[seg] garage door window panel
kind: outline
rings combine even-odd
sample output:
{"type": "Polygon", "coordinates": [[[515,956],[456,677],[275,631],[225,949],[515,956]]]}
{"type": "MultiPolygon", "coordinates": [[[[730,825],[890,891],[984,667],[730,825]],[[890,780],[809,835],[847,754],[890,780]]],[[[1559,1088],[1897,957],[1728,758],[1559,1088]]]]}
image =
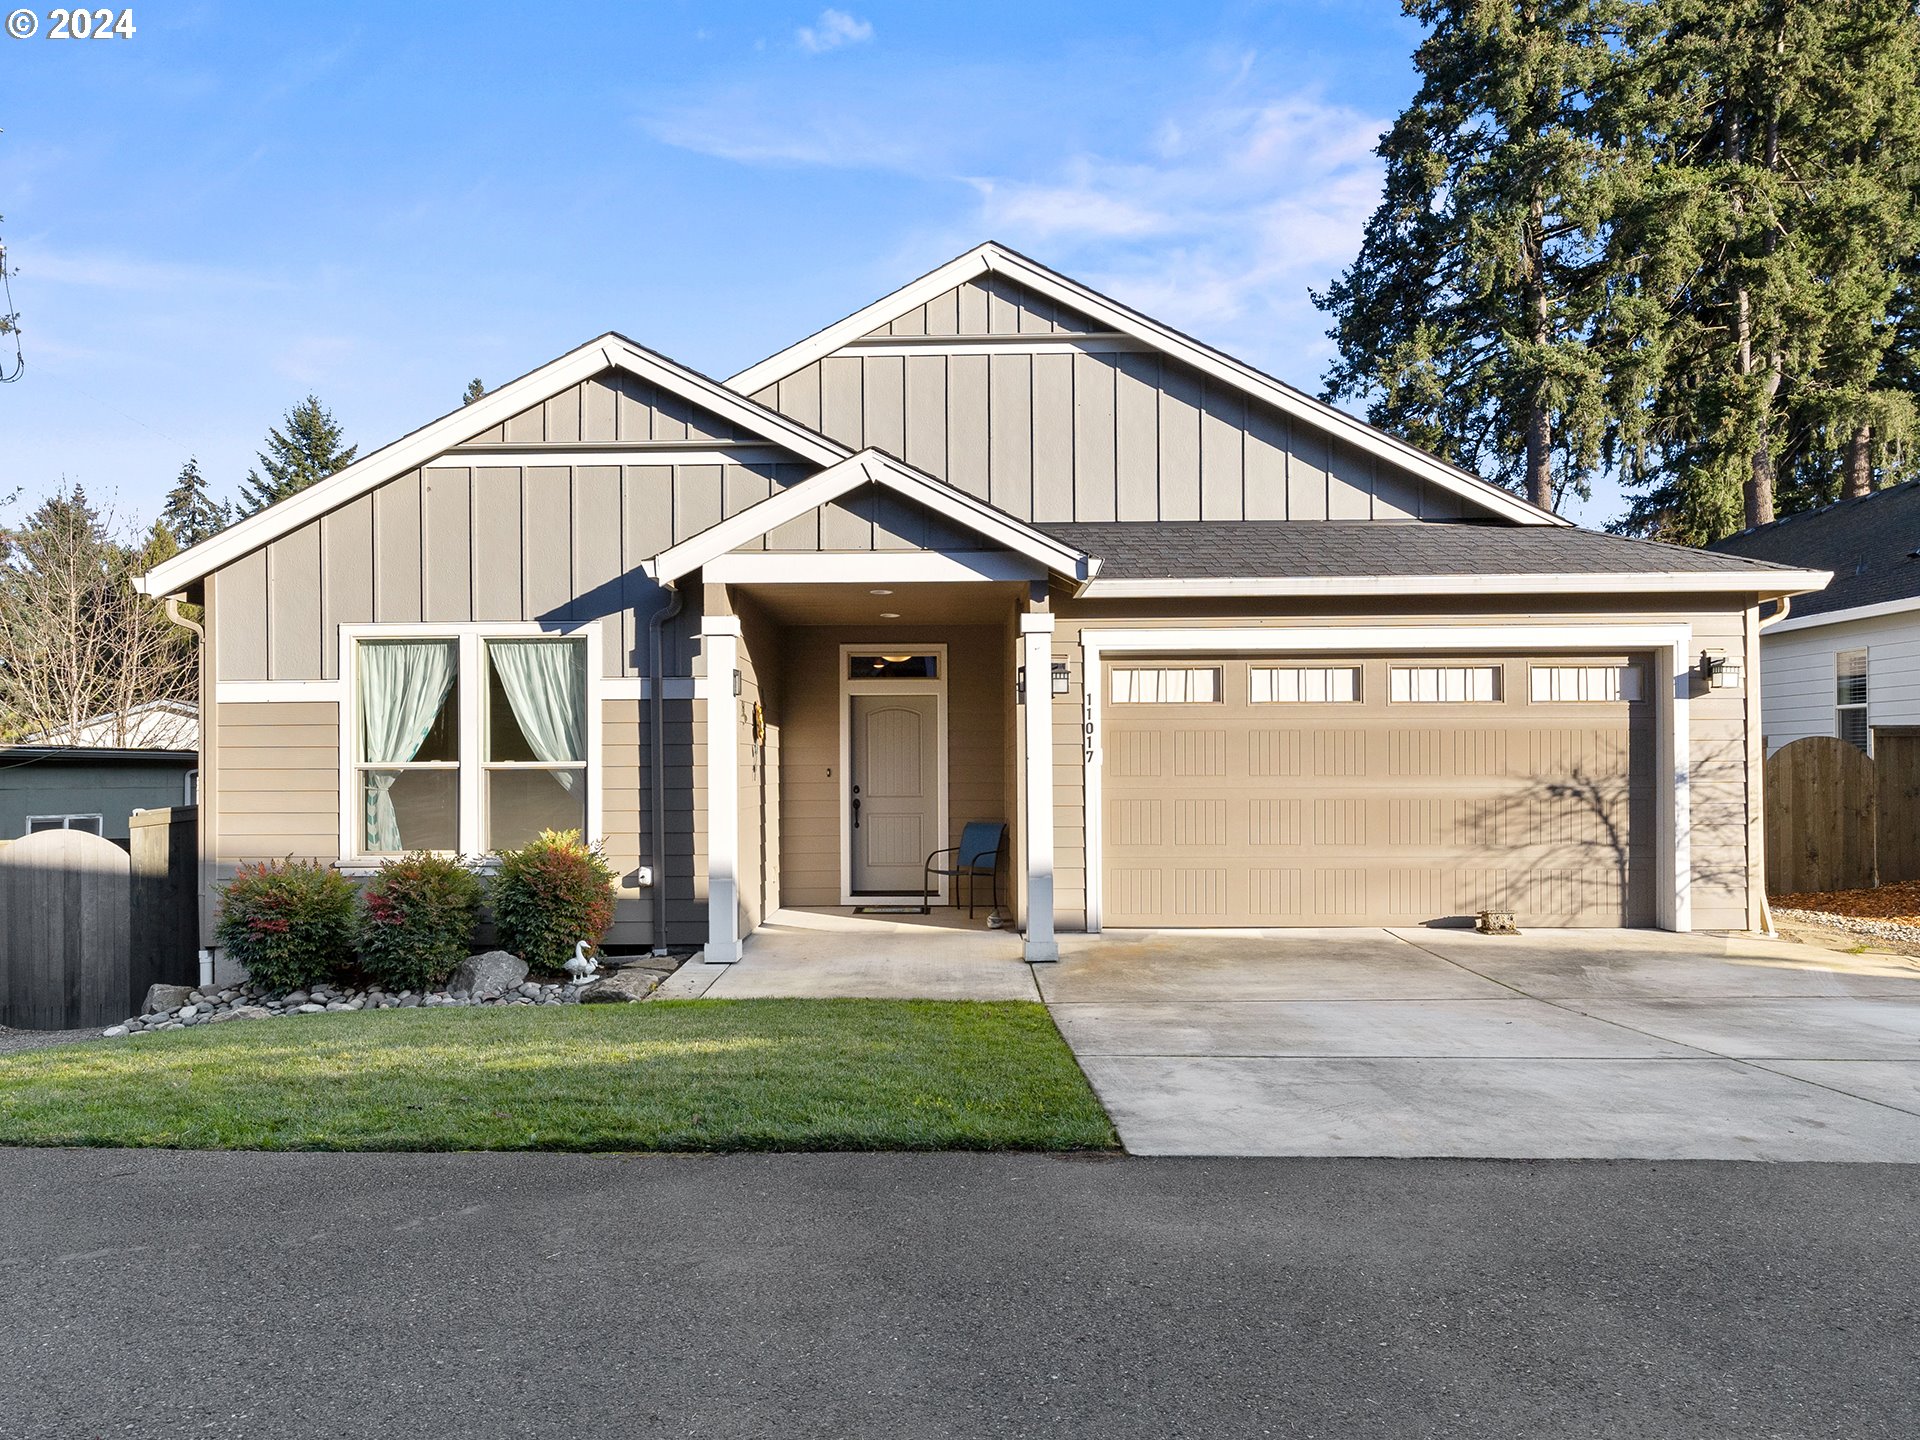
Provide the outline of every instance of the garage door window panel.
{"type": "Polygon", "coordinates": [[[1644,695],[1643,669],[1637,665],[1535,665],[1530,668],[1530,698],[1535,703],[1639,703],[1644,695]]]}
{"type": "Polygon", "coordinates": [[[1220,669],[1216,667],[1154,667],[1150,668],[1115,668],[1110,674],[1110,697],[1113,704],[1169,705],[1217,703],[1221,697],[1220,669]]]}
{"type": "Polygon", "coordinates": [[[1272,667],[1255,665],[1249,673],[1249,701],[1254,704],[1353,704],[1361,701],[1361,672],[1359,666],[1319,667],[1272,667]]]}
{"type": "Polygon", "coordinates": [[[1478,666],[1393,666],[1389,675],[1389,698],[1391,702],[1421,704],[1499,703],[1502,698],[1502,667],[1495,665],[1478,666]]]}

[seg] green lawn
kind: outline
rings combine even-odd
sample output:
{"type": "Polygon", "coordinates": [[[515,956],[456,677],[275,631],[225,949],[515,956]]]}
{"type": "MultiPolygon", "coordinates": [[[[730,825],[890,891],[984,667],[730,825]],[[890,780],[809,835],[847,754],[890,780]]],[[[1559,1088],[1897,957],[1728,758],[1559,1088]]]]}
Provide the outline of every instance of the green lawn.
{"type": "Polygon", "coordinates": [[[663,1001],[621,1006],[406,1010],[239,1022],[0,1057],[0,1145],[150,1146],[204,1149],[477,1150],[1076,1149],[1114,1146],[1115,1132],[1043,1006],[1027,1003],[830,1000],[663,1001]]]}

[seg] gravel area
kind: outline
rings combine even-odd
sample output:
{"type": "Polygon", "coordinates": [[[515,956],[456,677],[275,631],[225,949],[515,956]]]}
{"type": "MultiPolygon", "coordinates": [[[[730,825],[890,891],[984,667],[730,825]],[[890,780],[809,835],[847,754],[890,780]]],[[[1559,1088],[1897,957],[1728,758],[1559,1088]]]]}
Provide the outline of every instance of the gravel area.
{"type": "Polygon", "coordinates": [[[1775,906],[1772,911],[1776,922],[1814,925],[1868,937],[1897,942],[1906,945],[1920,945],[1920,926],[1891,920],[1869,918],[1832,912],[1775,906]]]}
{"type": "Polygon", "coordinates": [[[54,1031],[22,1030],[0,1026],[0,1055],[23,1052],[100,1038],[102,1032],[96,1028],[54,1031]]]}

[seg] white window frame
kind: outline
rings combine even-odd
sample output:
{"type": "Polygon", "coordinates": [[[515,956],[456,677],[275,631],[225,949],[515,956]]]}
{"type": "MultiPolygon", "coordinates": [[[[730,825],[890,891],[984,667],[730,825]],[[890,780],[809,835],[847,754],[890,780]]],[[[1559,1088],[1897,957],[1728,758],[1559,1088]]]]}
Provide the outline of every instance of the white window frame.
{"type": "Polygon", "coordinates": [[[46,828],[73,829],[73,821],[92,821],[97,828],[90,832],[104,837],[104,815],[100,813],[77,812],[70,814],[55,814],[29,815],[25,817],[25,828],[22,832],[22,838],[35,833],[33,826],[37,823],[60,822],[57,827],[50,825],[46,828]]]}
{"type": "Polygon", "coordinates": [[[1528,664],[1528,703],[1547,705],[1639,704],[1646,696],[1646,681],[1643,666],[1633,661],[1576,661],[1528,664]],[[1602,696],[1583,694],[1542,696],[1538,694],[1540,677],[1575,671],[1578,677],[1573,688],[1584,691],[1589,673],[1597,671],[1615,671],[1621,674],[1619,696],[1602,696]],[[1630,673],[1635,677],[1630,686],[1624,677],[1630,673]],[[1639,693],[1626,693],[1631,688],[1639,693]]]}
{"type": "MultiPolygon", "coordinates": [[[[1083,674],[1098,675],[1105,656],[1167,655],[1344,655],[1373,652],[1394,656],[1412,652],[1460,655],[1491,651],[1574,655],[1623,651],[1651,655],[1650,691],[1655,706],[1656,862],[1662,878],[1656,889],[1658,928],[1682,933],[1692,929],[1690,676],[1693,632],[1690,624],[1568,622],[1561,624],[1443,624],[1145,628],[1082,627],[1080,634],[1083,674]]],[[[1098,688],[1083,688],[1086,924],[1089,933],[1100,932],[1104,882],[1102,776],[1104,707],[1098,688]]]]}
{"type": "MultiPolygon", "coordinates": [[[[948,645],[943,642],[900,641],[890,640],[839,645],[839,780],[838,787],[841,905],[920,904],[921,893],[886,895],[866,893],[855,894],[852,885],[851,783],[851,708],[854,695],[932,695],[936,696],[937,792],[936,837],[943,840],[950,836],[948,702],[949,664],[948,645]],[[881,653],[931,654],[937,658],[937,678],[850,678],[850,660],[856,655],[881,653]]],[[[936,877],[935,897],[944,904],[949,894],[946,877],[936,877]]]]}
{"type": "Polygon", "coordinates": [[[445,769],[457,765],[458,854],[488,861],[495,857],[486,844],[485,787],[485,643],[489,640],[542,638],[580,640],[586,644],[586,838],[590,843],[603,838],[602,692],[604,661],[600,621],[591,620],[556,626],[537,622],[474,622],[341,625],[340,630],[340,868],[351,871],[374,869],[392,857],[364,852],[358,784],[360,742],[357,679],[358,643],[367,640],[440,640],[456,643],[459,671],[459,762],[440,762],[445,769]]]}
{"type": "Polygon", "coordinates": [[[1850,712],[1859,712],[1866,739],[1861,748],[1867,755],[1872,755],[1872,730],[1870,722],[1871,682],[1871,648],[1867,646],[1856,646],[1834,651],[1835,734],[1836,738],[1847,739],[1842,719],[1850,712]],[[1853,656],[1859,656],[1861,698],[1856,702],[1839,700],[1842,660],[1853,656]]]}
{"type": "Polygon", "coordinates": [[[1443,662],[1412,664],[1389,662],[1387,699],[1390,705],[1475,705],[1504,704],[1507,698],[1506,667],[1503,662],[1443,662]],[[1484,698],[1465,693],[1458,699],[1440,695],[1424,697],[1416,693],[1417,687],[1414,677],[1421,672],[1434,672],[1443,682],[1446,673],[1461,672],[1463,689],[1471,689],[1471,677],[1475,672],[1486,671],[1492,676],[1492,693],[1484,698]],[[1397,679],[1402,673],[1408,677],[1408,694],[1397,694],[1397,679]]]}
{"type": "Polygon", "coordinates": [[[1224,702],[1224,676],[1220,665],[1166,664],[1136,664],[1128,663],[1110,668],[1107,680],[1109,704],[1152,706],[1215,705],[1224,702]],[[1157,676],[1156,690],[1164,690],[1165,678],[1175,672],[1185,675],[1210,672],[1213,677],[1211,699],[1166,699],[1157,694],[1151,699],[1134,698],[1121,700],[1113,693],[1119,676],[1123,674],[1151,674],[1157,676]]]}
{"type": "Polygon", "coordinates": [[[1364,666],[1359,664],[1331,665],[1270,665],[1257,663],[1248,666],[1248,704],[1253,705],[1340,705],[1365,703],[1364,666]],[[1296,690],[1304,690],[1304,677],[1309,674],[1332,675],[1336,673],[1352,674],[1353,692],[1350,698],[1340,699],[1323,696],[1317,699],[1305,698],[1298,694],[1290,699],[1271,693],[1264,700],[1255,695],[1255,675],[1262,671],[1277,675],[1292,672],[1296,677],[1296,690]]]}

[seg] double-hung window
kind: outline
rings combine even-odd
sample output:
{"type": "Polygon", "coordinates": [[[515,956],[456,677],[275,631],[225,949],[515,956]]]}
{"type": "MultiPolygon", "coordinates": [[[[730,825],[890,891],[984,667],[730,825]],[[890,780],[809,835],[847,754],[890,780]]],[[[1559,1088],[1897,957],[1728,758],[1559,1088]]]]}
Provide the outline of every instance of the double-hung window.
{"type": "Polygon", "coordinates": [[[351,851],[361,859],[418,851],[472,854],[493,853],[523,844],[545,829],[588,829],[588,642],[582,637],[497,637],[472,635],[360,638],[353,642],[355,736],[350,801],[351,851]]]}
{"type": "Polygon", "coordinates": [[[1868,653],[1865,648],[1837,651],[1835,659],[1836,735],[1865,751],[1870,751],[1868,653]]]}

